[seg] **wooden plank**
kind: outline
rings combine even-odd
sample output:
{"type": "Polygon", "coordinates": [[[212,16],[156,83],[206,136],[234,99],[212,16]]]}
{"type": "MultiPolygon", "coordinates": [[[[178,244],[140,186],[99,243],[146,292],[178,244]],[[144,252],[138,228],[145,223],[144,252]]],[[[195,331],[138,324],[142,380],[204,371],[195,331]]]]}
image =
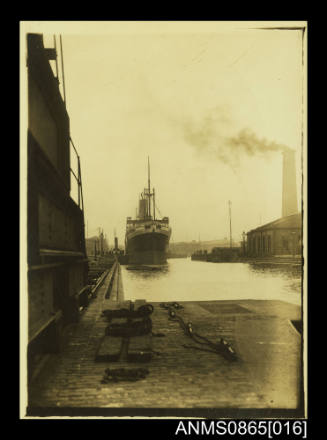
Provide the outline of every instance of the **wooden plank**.
{"type": "Polygon", "coordinates": [[[106,327],[105,334],[111,336],[115,336],[115,331],[119,331],[121,330],[116,327],[126,327],[127,323],[128,322],[126,318],[112,318],[109,325],[106,327]]]}
{"type": "Polygon", "coordinates": [[[149,362],[152,357],[152,338],[151,334],[147,334],[149,335],[137,336],[131,337],[129,340],[129,344],[127,350],[127,362],[149,362]]]}
{"type": "Polygon", "coordinates": [[[105,335],[100,341],[95,357],[95,362],[103,362],[118,361],[122,350],[123,338],[119,337],[113,337],[105,335]]]}

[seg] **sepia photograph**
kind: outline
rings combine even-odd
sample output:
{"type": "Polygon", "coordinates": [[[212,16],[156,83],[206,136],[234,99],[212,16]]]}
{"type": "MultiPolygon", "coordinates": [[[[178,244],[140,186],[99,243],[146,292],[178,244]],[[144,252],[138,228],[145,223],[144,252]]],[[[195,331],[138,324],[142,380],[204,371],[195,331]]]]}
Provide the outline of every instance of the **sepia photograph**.
{"type": "MultiPolygon", "coordinates": [[[[20,21],[20,418],[102,418],[305,419],[307,414],[307,21],[150,21],[20,21]]],[[[177,428],[185,434],[185,426],[177,428]]]]}

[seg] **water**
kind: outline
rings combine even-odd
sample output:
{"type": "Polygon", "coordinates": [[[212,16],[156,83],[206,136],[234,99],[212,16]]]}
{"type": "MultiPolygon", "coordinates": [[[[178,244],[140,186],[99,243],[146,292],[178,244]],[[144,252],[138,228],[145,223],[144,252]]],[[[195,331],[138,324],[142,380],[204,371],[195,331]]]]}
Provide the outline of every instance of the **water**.
{"type": "Polygon", "coordinates": [[[301,304],[301,273],[299,269],[269,268],[255,267],[246,263],[213,263],[197,261],[193,261],[189,258],[180,258],[178,259],[169,259],[167,268],[159,271],[151,271],[127,270],[127,266],[122,266],[122,274],[124,293],[125,298],[131,300],[140,299],[163,302],[176,301],[196,301],[253,299],[280,300],[299,305],[301,304]]]}

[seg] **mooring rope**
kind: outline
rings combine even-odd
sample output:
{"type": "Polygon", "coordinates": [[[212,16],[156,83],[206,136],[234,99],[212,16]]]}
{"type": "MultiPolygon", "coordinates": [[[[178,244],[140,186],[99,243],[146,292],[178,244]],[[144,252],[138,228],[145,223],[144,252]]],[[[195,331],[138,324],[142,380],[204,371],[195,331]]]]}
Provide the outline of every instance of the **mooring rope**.
{"type": "MultiPolygon", "coordinates": [[[[192,322],[185,323],[182,317],[176,314],[175,310],[171,307],[166,307],[166,303],[163,307],[168,309],[169,319],[173,321],[178,321],[185,334],[191,338],[195,343],[209,347],[207,348],[193,346],[183,345],[186,348],[192,348],[204,351],[213,352],[221,355],[230,361],[234,361],[238,359],[235,352],[229,343],[222,338],[221,337],[219,343],[214,343],[207,338],[198,334],[199,333],[194,332],[192,322]]],[[[182,308],[178,303],[173,303],[175,308],[182,308]]]]}

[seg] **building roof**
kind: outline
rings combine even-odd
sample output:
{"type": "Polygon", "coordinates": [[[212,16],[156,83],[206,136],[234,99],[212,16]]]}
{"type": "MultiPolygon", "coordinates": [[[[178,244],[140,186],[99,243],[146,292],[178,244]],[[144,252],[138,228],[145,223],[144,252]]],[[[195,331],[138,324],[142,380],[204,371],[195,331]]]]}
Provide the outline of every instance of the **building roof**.
{"type": "Polygon", "coordinates": [[[266,224],[254,229],[249,231],[248,233],[268,230],[275,229],[281,229],[296,228],[300,229],[302,226],[302,220],[301,213],[297,213],[287,216],[283,217],[272,222],[266,224]]]}

